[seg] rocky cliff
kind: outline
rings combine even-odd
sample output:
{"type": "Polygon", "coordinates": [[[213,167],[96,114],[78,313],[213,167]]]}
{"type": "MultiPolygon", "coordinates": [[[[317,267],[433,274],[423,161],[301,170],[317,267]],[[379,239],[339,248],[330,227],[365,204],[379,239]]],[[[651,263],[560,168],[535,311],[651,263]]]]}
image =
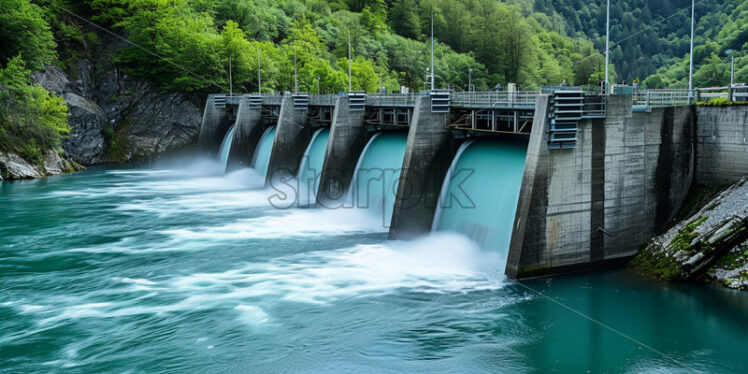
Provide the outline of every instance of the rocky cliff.
{"type": "Polygon", "coordinates": [[[196,141],[202,116],[201,105],[202,100],[196,95],[187,95],[179,93],[163,93],[149,83],[135,79],[120,71],[103,56],[95,61],[81,59],[69,75],[55,65],[33,75],[34,81],[64,97],[69,109],[69,122],[72,130],[68,139],[63,142],[63,149],[76,162],[87,165],[109,162],[124,162],[139,159],[150,159],[161,153],[187,146],[196,141]]]}
{"type": "Polygon", "coordinates": [[[697,279],[706,279],[732,288],[747,289],[748,283],[748,179],[744,179],[728,188],[686,220],[678,223],[665,233],[650,240],[632,261],[634,267],[645,274],[666,280],[681,281],[697,279]]]}

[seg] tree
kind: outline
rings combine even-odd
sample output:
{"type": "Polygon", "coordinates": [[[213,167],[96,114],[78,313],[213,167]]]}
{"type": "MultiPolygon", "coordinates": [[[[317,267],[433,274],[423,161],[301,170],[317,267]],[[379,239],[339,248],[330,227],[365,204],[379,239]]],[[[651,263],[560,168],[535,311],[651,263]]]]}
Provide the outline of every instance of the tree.
{"type": "Polygon", "coordinates": [[[417,13],[416,14],[417,8],[414,0],[395,0],[390,10],[390,25],[395,32],[407,38],[417,39],[421,39],[422,36],[420,31],[421,27],[417,13]]]}
{"type": "Polygon", "coordinates": [[[2,0],[0,4],[0,65],[4,64],[10,59],[20,54],[25,60],[28,67],[33,70],[43,69],[44,65],[52,63],[56,58],[56,44],[48,23],[44,18],[43,10],[28,0],[2,0]]]}
{"type": "Polygon", "coordinates": [[[42,162],[43,152],[59,147],[61,140],[69,134],[70,128],[67,122],[67,107],[63,99],[47,91],[41,85],[31,85],[30,80],[31,73],[20,55],[10,59],[6,68],[0,70],[0,84],[3,88],[0,92],[0,150],[19,153],[23,157],[34,162],[42,162]]]}
{"type": "Polygon", "coordinates": [[[693,78],[695,87],[712,87],[726,85],[729,81],[729,74],[730,74],[728,66],[715,52],[710,57],[705,60],[705,64],[695,72],[693,78]]]}

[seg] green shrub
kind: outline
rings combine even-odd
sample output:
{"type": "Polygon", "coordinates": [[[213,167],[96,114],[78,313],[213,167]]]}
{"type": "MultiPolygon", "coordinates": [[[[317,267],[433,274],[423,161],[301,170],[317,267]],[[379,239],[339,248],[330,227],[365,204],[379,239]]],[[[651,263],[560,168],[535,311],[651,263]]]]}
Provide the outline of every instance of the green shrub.
{"type": "Polygon", "coordinates": [[[39,85],[31,85],[30,80],[31,73],[19,55],[9,61],[6,69],[0,69],[0,85],[4,88],[0,93],[0,150],[17,153],[31,162],[42,162],[44,152],[57,148],[61,145],[61,140],[69,134],[70,128],[67,122],[67,107],[63,99],[48,91],[39,85]]]}

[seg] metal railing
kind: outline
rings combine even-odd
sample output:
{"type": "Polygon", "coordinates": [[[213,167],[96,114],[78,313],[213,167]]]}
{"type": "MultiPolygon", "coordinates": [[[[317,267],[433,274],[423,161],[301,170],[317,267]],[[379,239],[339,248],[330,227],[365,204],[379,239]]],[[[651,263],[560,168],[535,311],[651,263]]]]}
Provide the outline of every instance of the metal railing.
{"type": "Polygon", "coordinates": [[[674,89],[670,90],[638,90],[633,92],[633,110],[648,110],[652,108],[665,107],[684,106],[689,105],[692,100],[695,96],[693,92],[687,89],[674,89]]]}
{"type": "Polygon", "coordinates": [[[748,101],[748,86],[742,85],[733,85],[732,88],[728,86],[722,87],[699,88],[696,94],[696,100],[700,102],[708,101],[712,99],[726,98],[731,101],[740,102],[748,101]]]}
{"type": "Polygon", "coordinates": [[[540,92],[536,91],[495,92],[456,92],[451,95],[451,106],[456,107],[461,107],[481,109],[508,108],[517,108],[530,109],[534,108],[540,92]]]}
{"type": "Polygon", "coordinates": [[[416,102],[416,94],[371,94],[366,96],[366,105],[376,107],[414,107],[416,102]]]}
{"type": "Polygon", "coordinates": [[[310,95],[309,104],[313,106],[335,106],[338,96],[336,95],[310,95]]]}
{"type": "Polygon", "coordinates": [[[279,95],[263,95],[262,98],[262,105],[278,106],[282,104],[283,96],[279,95]]]}

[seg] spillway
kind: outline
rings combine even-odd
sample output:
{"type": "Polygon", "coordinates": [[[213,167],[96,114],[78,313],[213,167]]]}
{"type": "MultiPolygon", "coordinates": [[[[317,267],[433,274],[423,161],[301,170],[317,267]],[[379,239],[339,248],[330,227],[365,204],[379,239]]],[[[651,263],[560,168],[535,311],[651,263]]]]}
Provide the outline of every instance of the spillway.
{"type": "Polygon", "coordinates": [[[276,132],[276,126],[272,126],[266,129],[255,151],[252,161],[252,166],[259,175],[266,176],[270,157],[276,132]]]}
{"type": "Polygon", "coordinates": [[[320,182],[320,175],[322,171],[330,130],[327,128],[316,130],[302,158],[297,176],[299,187],[299,201],[300,205],[305,205],[314,204],[320,182]]]}
{"type": "Polygon", "coordinates": [[[358,161],[349,192],[348,202],[353,204],[356,208],[365,209],[373,214],[380,215],[386,228],[390,226],[396,198],[398,180],[399,180],[406,148],[407,134],[401,133],[379,133],[374,135],[364,149],[358,161]]]}
{"type": "Polygon", "coordinates": [[[231,127],[226,134],[223,140],[219,149],[219,161],[224,168],[226,167],[235,131],[235,126],[231,126],[231,127]]]}
{"type": "Polygon", "coordinates": [[[524,169],[526,153],[526,143],[522,142],[502,140],[478,140],[464,143],[457,153],[443,184],[432,230],[456,232],[464,234],[480,245],[483,249],[497,251],[505,257],[508,252],[524,169]]]}

